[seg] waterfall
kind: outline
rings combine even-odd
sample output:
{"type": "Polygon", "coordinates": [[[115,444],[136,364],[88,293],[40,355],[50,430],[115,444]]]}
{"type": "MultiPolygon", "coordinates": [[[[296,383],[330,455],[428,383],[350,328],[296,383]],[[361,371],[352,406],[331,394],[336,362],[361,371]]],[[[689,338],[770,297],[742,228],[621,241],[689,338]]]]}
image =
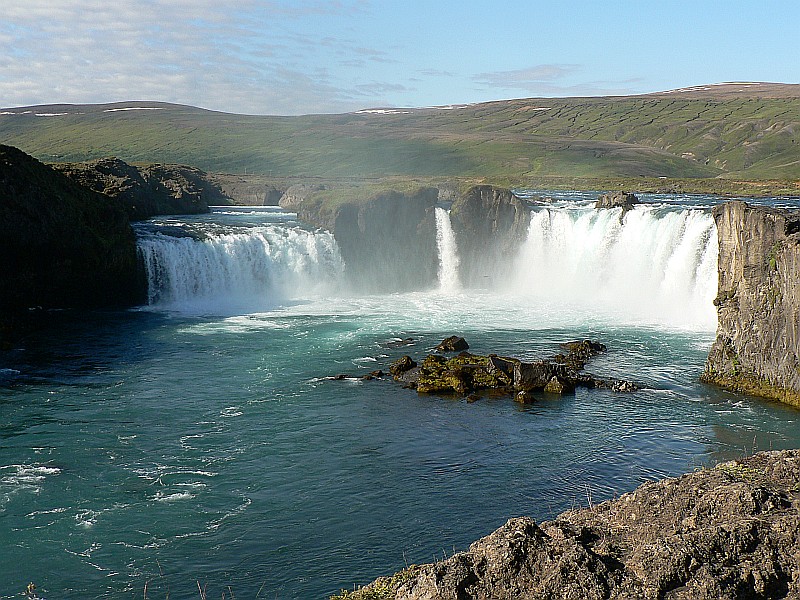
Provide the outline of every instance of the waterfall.
{"type": "Polygon", "coordinates": [[[627,213],[622,224],[619,210],[598,210],[583,206],[540,209],[532,214],[528,236],[517,259],[514,277],[509,286],[513,292],[540,301],[556,302],[613,315],[618,314],[641,322],[667,324],[683,328],[713,330],[716,325],[716,313],[712,302],[717,292],[717,233],[712,216],[700,209],[680,209],[655,206],[641,206],[627,213]]]}
{"type": "Polygon", "coordinates": [[[459,273],[459,258],[454,233],[451,225],[449,212],[438,206],[435,210],[436,222],[436,238],[439,261],[438,278],[440,289],[444,291],[453,291],[460,288],[459,273]]]}
{"type": "Polygon", "coordinates": [[[138,248],[148,279],[148,304],[181,312],[201,312],[220,313],[264,310],[286,301],[322,294],[332,289],[343,272],[343,264],[333,236],[327,232],[310,232],[299,227],[265,226],[211,230],[200,237],[167,235],[157,231],[139,235],[138,248]]]}

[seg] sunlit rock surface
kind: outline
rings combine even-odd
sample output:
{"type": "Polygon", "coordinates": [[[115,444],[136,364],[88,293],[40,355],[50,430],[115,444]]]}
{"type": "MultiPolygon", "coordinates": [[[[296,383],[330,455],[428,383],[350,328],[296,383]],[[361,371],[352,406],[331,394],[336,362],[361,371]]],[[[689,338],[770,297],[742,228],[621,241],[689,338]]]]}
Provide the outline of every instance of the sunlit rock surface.
{"type": "Polygon", "coordinates": [[[142,220],[158,215],[207,213],[210,205],[229,204],[230,200],[215,182],[202,170],[189,166],[156,164],[133,166],[117,158],[104,158],[87,162],[58,164],[54,166],[77,183],[115,199],[124,207],[132,220],[142,220]]]}
{"type": "Polygon", "coordinates": [[[719,291],[715,302],[718,312],[717,336],[709,355],[703,379],[733,390],[778,399],[800,407],[800,232],[800,212],[750,206],[743,202],[729,202],[715,209],[714,214],[719,236],[719,291]]]}

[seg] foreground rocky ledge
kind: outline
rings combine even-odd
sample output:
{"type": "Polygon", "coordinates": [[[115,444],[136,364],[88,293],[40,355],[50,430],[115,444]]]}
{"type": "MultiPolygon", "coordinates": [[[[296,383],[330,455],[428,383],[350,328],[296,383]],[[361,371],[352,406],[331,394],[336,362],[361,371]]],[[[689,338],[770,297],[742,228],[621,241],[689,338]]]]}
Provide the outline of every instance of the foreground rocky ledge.
{"type": "Polygon", "coordinates": [[[469,549],[438,563],[412,567],[389,578],[381,578],[361,589],[333,597],[342,600],[468,600],[539,598],[587,599],[618,598],[685,599],[748,598],[800,598],[800,449],[762,453],[671,479],[646,484],[620,498],[584,509],[565,512],[554,520],[538,524],[528,517],[514,518],[488,536],[472,544],[469,549]]]}

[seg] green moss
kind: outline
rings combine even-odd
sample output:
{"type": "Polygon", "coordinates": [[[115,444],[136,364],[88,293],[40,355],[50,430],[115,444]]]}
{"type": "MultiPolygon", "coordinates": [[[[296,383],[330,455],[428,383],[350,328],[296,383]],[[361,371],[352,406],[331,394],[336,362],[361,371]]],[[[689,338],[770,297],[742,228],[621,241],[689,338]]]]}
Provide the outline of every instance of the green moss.
{"type": "Polygon", "coordinates": [[[417,386],[417,391],[423,393],[453,393],[464,394],[471,391],[493,389],[510,385],[512,381],[507,374],[489,369],[489,357],[464,352],[450,359],[437,355],[429,355],[422,361],[419,380],[417,386]]]}
{"type": "Polygon", "coordinates": [[[772,247],[768,255],[767,260],[767,264],[769,271],[773,272],[777,271],[777,258],[781,250],[782,246],[781,242],[776,242],[772,247]]]}
{"type": "Polygon", "coordinates": [[[399,587],[415,580],[419,572],[419,567],[413,565],[389,577],[383,577],[379,578],[367,586],[361,587],[353,591],[349,591],[343,590],[338,594],[331,596],[329,600],[389,600],[395,597],[396,592],[399,587]]]}
{"type": "Polygon", "coordinates": [[[740,362],[736,361],[733,371],[724,373],[708,368],[701,377],[702,381],[733,391],[763,398],[777,400],[800,408],[800,391],[793,390],[777,386],[766,380],[751,374],[742,373],[740,362]]]}
{"type": "Polygon", "coordinates": [[[724,473],[732,479],[753,484],[763,480],[764,476],[763,472],[751,467],[734,462],[730,462],[717,465],[716,469],[724,473]]]}

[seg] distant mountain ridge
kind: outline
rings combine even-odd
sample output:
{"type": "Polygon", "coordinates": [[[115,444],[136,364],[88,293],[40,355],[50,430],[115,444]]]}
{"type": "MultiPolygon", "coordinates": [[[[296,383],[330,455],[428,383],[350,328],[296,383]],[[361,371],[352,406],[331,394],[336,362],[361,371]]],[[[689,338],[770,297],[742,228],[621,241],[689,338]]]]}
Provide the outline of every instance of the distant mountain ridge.
{"type": "Polygon", "coordinates": [[[397,175],[448,176],[707,177],[786,180],[800,178],[800,85],[753,82],[731,82],[632,96],[568,98],[533,98],[425,108],[374,108],[343,114],[297,116],[292,117],[237,115],[166,103],[139,101],[92,105],[54,105],[0,109],[0,140],[48,162],[81,161],[114,155],[128,162],[156,162],[190,164],[208,171],[296,177],[377,177],[397,175]]]}

